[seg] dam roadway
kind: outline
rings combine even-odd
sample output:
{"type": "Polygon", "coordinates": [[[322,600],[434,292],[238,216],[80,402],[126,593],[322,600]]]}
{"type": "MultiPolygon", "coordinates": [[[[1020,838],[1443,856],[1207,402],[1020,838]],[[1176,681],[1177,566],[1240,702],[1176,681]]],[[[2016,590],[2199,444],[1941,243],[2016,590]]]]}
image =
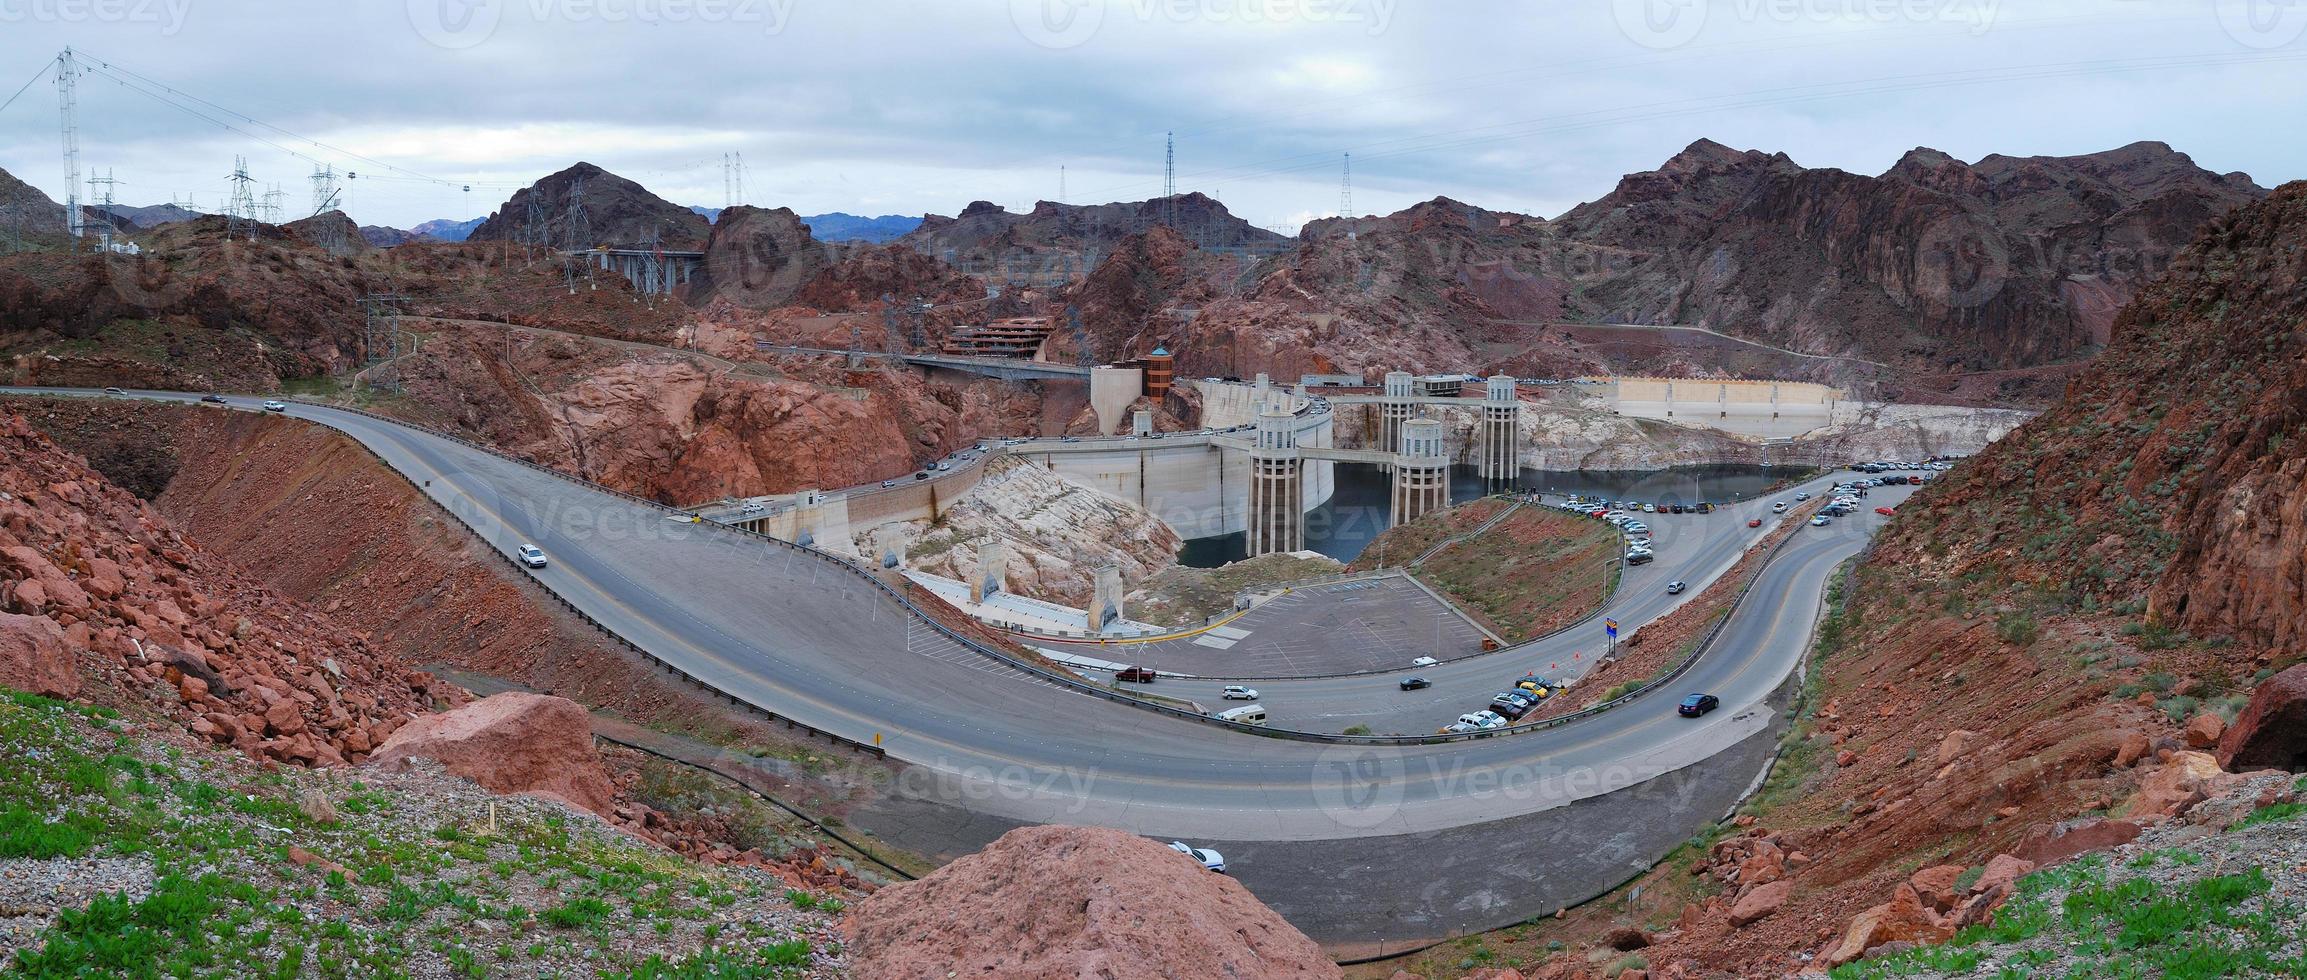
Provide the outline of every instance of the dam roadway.
{"type": "MultiPolygon", "coordinates": [[[[1512,923],[1607,889],[1722,813],[1758,776],[1778,713],[1766,702],[1802,660],[1833,568],[1862,548],[1877,517],[1797,529],[1705,659],[1673,685],[1720,695],[1724,708],[1698,721],[1678,718],[1666,693],[1545,731],[1448,744],[1325,744],[1246,734],[1109,702],[1032,676],[956,642],[832,559],[711,525],[671,522],[663,511],[423,431],[347,411],[293,403],[286,414],[336,429],[364,445],[504,553],[533,542],[552,558],[535,579],[633,643],[718,689],[814,727],[883,747],[906,766],[851,823],[927,854],[963,851],[1018,823],[1096,824],[1220,847],[1251,890],[1332,949],[1362,950],[1512,923]]],[[[1479,656],[1426,672],[1499,675],[1474,687],[1502,687],[1510,668],[1479,656]]],[[[90,395],[74,389],[4,389],[16,395],[90,395]]],[[[131,392],[130,397],[193,402],[191,393],[131,392]]],[[[1275,698],[1293,681],[1259,682],[1275,698]]],[[[233,396],[233,408],[255,409],[258,399],[233,396]]],[[[1363,679],[1391,690],[1391,676],[1363,679]]]]}

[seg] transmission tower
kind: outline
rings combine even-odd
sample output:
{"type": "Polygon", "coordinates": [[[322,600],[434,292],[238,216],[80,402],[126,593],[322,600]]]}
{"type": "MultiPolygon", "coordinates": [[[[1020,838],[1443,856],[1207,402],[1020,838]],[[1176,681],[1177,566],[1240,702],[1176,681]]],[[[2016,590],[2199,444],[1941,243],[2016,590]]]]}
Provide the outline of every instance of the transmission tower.
{"type": "Polygon", "coordinates": [[[279,225],[286,193],[276,184],[270,184],[263,196],[263,207],[264,222],[268,224],[279,225]]]}
{"type": "Polygon", "coordinates": [[[1058,203],[1066,203],[1067,194],[1066,181],[1066,168],[1062,164],[1060,168],[1059,185],[1057,199],[1058,203]]]}
{"type": "Polygon", "coordinates": [[[1176,193],[1174,167],[1174,133],[1165,132],[1165,169],[1163,194],[1164,200],[1163,217],[1164,223],[1175,230],[1175,197],[1176,193]]]}
{"type": "Polygon", "coordinates": [[[112,210],[115,205],[113,187],[119,182],[108,168],[103,177],[94,176],[93,171],[87,182],[90,186],[91,200],[98,208],[103,217],[98,234],[100,247],[108,254],[111,250],[118,219],[112,210]]]}
{"type": "Polygon", "coordinates": [[[60,120],[63,154],[67,172],[66,224],[75,250],[85,230],[79,195],[80,173],[78,139],[76,81],[80,70],[72,50],[68,46],[58,55],[56,84],[59,92],[60,120]]]}
{"type": "Polygon", "coordinates": [[[533,250],[542,249],[550,244],[549,220],[546,215],[542,193],[532,188],[525,198],[526,212],[521,242],[533,250]]]}
{"type": "Polygon", "coordinates": [[[332,166],[316,170],[310,177],[313,189],[312,210],[309,216],[317,216],[338,206],[339,190],[336,181],[337,176],[332,166]]]}
{"type": "Polygon", "coordinates": [[[1351,152],[1344,154],[1341,190],[1340,216],[1347,220],[1347,236],[1350,240],[1355,238],[1355,225],[1351,186],[1351,152]]]}
{"type": "Polygon", "coordinates": [[[250,225],[254,221],[256,206],[251,189],[253,179],[247,171],[245,157],[236,156],[235,170],[227,176],[234,186],[227,208],[227,239],[247,231],[253,241],[254,231],[250,225]]]}
{"type": "Polygon", "coordinates": [[[725,153],[723,161],[724,181],[724,210],[734,207],[736,203],[736,197],[734,181],[734,164],[732,155],[725,153]]]}
{"type": "MultiPolygon", "coordinates": [[[[588,219],[583,202],[584,183],[582,177],[572,180],[565,222],[566,250],[569,254],[564,262],[565,279],[568,289],[573,293],[575,289],[578,265],[581,261],[577,254],[591,247],[589,243],[591,236],[588,219]]],[[[591,282],[591,266],[586,264],[586,279],[591,282]]]]}

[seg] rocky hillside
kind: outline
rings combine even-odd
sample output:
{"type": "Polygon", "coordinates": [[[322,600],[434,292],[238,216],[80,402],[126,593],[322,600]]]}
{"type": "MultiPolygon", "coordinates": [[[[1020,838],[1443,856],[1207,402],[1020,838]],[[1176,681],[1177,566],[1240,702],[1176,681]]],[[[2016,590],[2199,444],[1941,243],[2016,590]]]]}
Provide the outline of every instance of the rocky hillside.
{"type": "Polygon", "coordinates": [[[42,192],[5,171],[0,169],[0,253],[22,245],[48,245],[61,244],[66,236],[63,220],[65,209],[42,192]]]}
{"type": "Polygon", "coordinates": [[[1694,323],[1805,352],[1849,354],[1906,366],[1965,371],[2033,366],[2083,355],[2106,341],[2113,314],[2134,290],[2156,276],[2205,221],[2265,193],[2244,174],[2209,174],[2166,145],[2148,142],[2075,158],[1989,156],[1973,166],[1923,147],[1878,177],[1801,167],[1782,154],[1744,153],[1701,140],[1656,171],[1627,176],[1613,192],[1559,218],[1565,238],[1628,252],[1632,263],[1579,297],[1592,318],[1611,322],[1694,323]]]}
{"type": "Polygon", "coordinates": [[[860,905],[852,922],[849,966],[856,980],[911,980],[922,977],[1094,977],[1321,978],[1341,975],[1317,945],[1271,911],[1232,878],[1204,870],[1197,861],[1158,842],[1119,831],[1096,828],[1049,826],[1013,830],[978,853],[960,859],[918,881],[884,888],[860,905]]]}
{"type": "Polygon", "coordinates": [[[2307,271],[2307,184],[2292,184],[2214,221],[2117,318],[2109,350],[2080,375],[2059,405],[1915,495],[1833,595],[1808,693],[1776,772],[1746,812],[1613,901],[1593,906],[1567,935],[1599,943],[1603,929],[1649,929],[1645,959],[1749,976],[1855,961],[1978,924],[1982,882],[2131,841],[2173,820],[2223,826],[2285,797],[2292,775],[2262,787],[2247,770],[2307,761],[2307,648],[2302,648],[2300,519],[2307,467],[2294,433],[2307,409],[2301,278],[2307,271]]]}
{"type": "Polygon", "coordinates": [[[623,248],[642,248],[654,243],[668,249],[692,250],[702,248],[710,231],[707,220],[687,208],[663,200],[635,182],[582,161],[515,192],[505,204],[469,233],[468,240],[547,244],[560,249],[571,249],[572,197],[582,202],[586,240],[573,245],[579,249],[605,245],[623,248]],[[530,213],[532,201],[542,213],[544,227],[531,228],[530,213]]]}
{"type": "Polygon", "coordinates": [[[370,647],[364,638],[270,590],[184,537],[148,505],[115,487],[14,414],[0,415],[0,589],[9,612],[0,616],[10,656],[0,660],[0,686],[64,697],[82,695],[158,713],[209,740],[260,758],[305,765],[343,764],[364,759],[413,714],[462,699],[465,693],[370,647]]]}
{"type": "MultiPolygon", "coordinates": [[[[2075,158],[1988,157],[1972,165],[1920,148],[1878,177],[1802,167],[1782,154],[1737,151],[1702,139],[1654,171],[1629,175],[1610,194],[1549,221],[1438,198],[1389,216],[1322,220],[1306,226],[1297,250],[1260,267],[1252,285],[1214,302],[1190,295],[1134,322],[1098,323],[1100,346],[1118,346],[1122,334],[1153,333],[1181,353],[1180,371],[1214,374],[1474,370],[1545,376],[1591,371],[1682,374],[1746,370],[1878,389],[1908,400],[2047,401],[2066,376],[2053,366],[2092,355],[2108,340],[2114,311],[2165,267],[2205,221],[2265,193],[2242,174],[2213,175],[2163,144],[2145,143],[2075,158]],[[1591,324],[1685,324],[1717,330],[1732,340],[1593,331],[1591,324]],[[1771,347],[1855,360],[1786,359],[1771,347]]],[[[1159,281],[1166,258],[1117,254],[1115,276],[1159,281]]]]}
{"type": "Polygon", "coordinates": [[[927,255],[1018,255],[1050,250],[1108,250],[1121,240],[1167,223],[1199,247],[1275,246],[1287,241],[1287,237],[1261,229],[1230,213],[1221,203],[1196,191],[1170,198],[1080,206],[1039,200],[1026,214],[1012,213],[991,202],[974,201],[957,216],[927,215],[915,230],[895,240],[927,255]]]}

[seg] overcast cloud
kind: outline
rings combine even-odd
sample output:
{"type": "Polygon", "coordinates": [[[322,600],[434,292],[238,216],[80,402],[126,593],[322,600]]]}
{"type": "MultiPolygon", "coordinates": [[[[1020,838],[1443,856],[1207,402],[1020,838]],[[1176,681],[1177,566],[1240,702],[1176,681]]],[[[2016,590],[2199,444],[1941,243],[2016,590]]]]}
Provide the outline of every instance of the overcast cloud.
{"type": "MultiPolygon", "coordinates": [[[[68,46],[213,105],[186,113],[98,71],[80,81],[82,167],[114,172],[125,204],[184,198],[217,209],[236,153],[299,214],[308,209],[314,160],[349,172],[347,209],[362,223],[398,225],[487,214],[515,187],[584,158],[683,204],[723,204],[723,154],[744,155],[746,203],[815,212],[950,214],[979,198],[1017,209],[1060,196],[1077,203],[1148,198],[1161,192],[1163,133],[1176,132],[1178,187],[1213,194],[1257,224],[1286,228],[1339,210],[1342,154],[1352,153],[1354,210],[1380,214],[1435,196],[1551,216],[1608,191],[1622,173],[1652,168],[1696,138],[1789,154],[1800,163],[1877,174],[1917,144],[1963,157],[2086,153],[2140,140],[2165,140],[2215,171],[2245,170],[2267,185],[2307,175],[2307,0],[1110,0],[369,0],[355,4],[186,0],[0,0],[0,100],[68,46]],[[305,144],[223,110],[332,146],[305,144]]],[[[0,167],[63,198],[56,92],[46,76],[0,113],[0,167]]]]}

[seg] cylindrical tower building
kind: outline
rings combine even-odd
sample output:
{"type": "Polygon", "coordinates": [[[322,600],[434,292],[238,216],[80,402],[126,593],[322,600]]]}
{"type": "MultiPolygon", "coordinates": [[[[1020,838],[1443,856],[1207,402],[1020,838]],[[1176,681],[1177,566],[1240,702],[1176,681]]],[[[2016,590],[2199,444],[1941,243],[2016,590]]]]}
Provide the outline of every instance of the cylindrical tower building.
{"type": "Polygon", "coordinates": [[[1251,454],[1251,472],[1248,490],[1248,523],[1245,547],[1249,556],[1304,550],[1303,462],[1296,445],[1295,416],[1280,402],[1266,401],[1257,420],[1257,443],[1251,454]]]}
{"type": "Polygon", "coordinates": [[[1437,420],[1415,419],[1405,423],[1401,450],[1396,456],[1392,481],[1392,524],[1399,526],[1426,514],[1446,508],[1449,504],[1449,465],[1445,450],[1443,423],[1437,420]]]}
{"type": "Polygon", "coordinates": [[[1414,414],[1414,378],[1409,372],[1394,371],[1384,374],[1382,385],[1382,400],[1379,406],[1379,427],[1373,448],[1379,452],[1398,453],[1402,451],[1401,441],[1403,426],[1414,414]]]}
{"type": "Polygon", "coordinates": [[[1520,403],[1518,399],[1516,379],[1500,375],[1487,378],[1480,419],[1478,474],[1484,481],[1510,481],[1518,477],[1519,429],[1520,403]]]}

